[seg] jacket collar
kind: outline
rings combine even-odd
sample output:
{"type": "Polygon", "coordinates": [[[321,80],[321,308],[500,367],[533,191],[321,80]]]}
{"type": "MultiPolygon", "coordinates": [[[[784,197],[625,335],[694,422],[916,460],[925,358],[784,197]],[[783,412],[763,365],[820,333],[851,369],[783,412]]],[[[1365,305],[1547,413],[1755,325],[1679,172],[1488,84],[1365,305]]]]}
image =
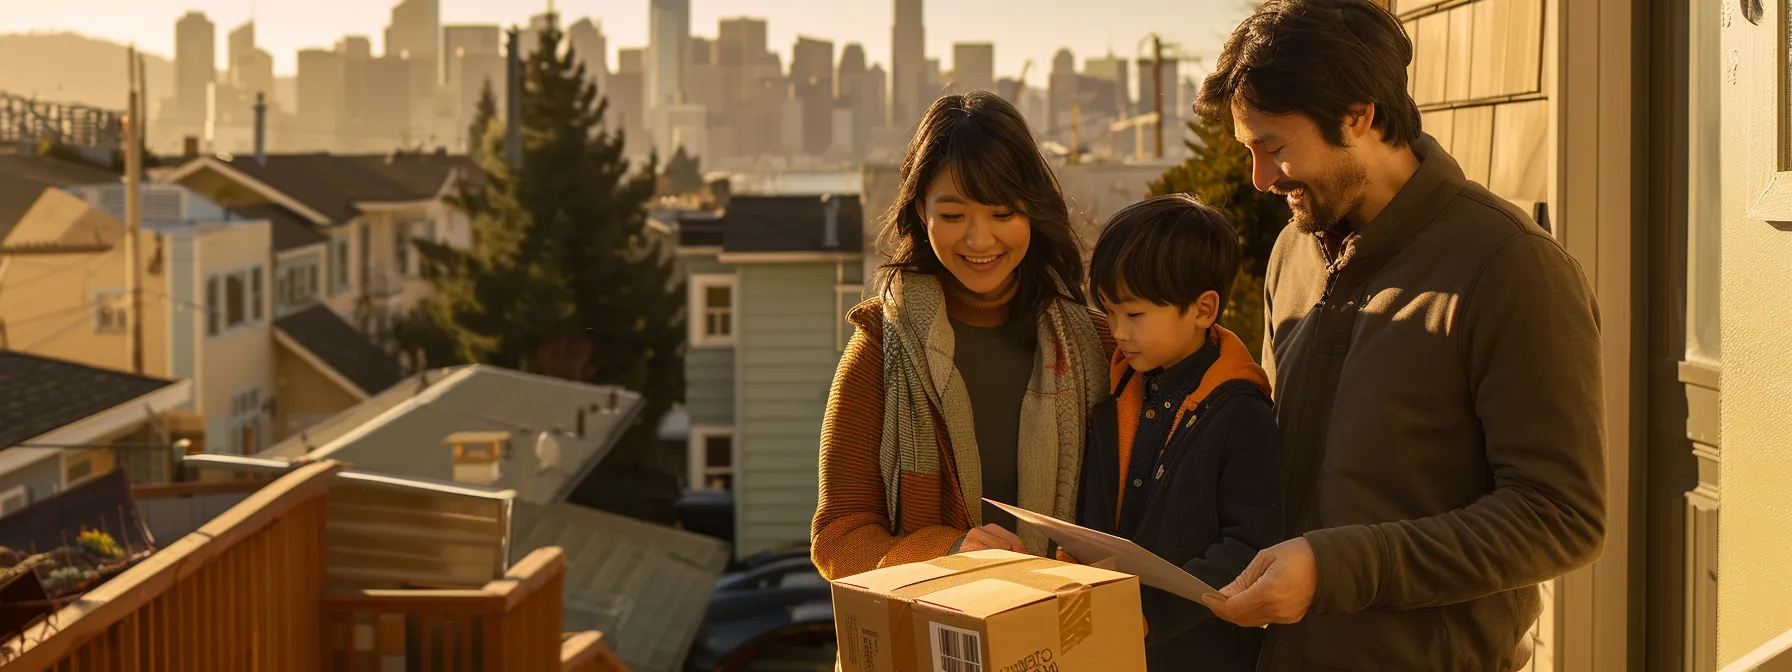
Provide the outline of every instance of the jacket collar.
{"type": "MultiPolygon", "coordinates": [[[[1444,209],[1466,183],[1466,178],[1459,164],[1428,134],[1421,133],[1420,137],[1412,143],[1411,147],[1420,166],[1384,209],[1372,221],[1345,236],[1341,253],[1334,263],[1340,268],[1351,263],[1373,262],[1395,249],[1429,225],[1444,209]]],[[[1323,251],[1325,240],[1314,234],[1323,251]]]]}

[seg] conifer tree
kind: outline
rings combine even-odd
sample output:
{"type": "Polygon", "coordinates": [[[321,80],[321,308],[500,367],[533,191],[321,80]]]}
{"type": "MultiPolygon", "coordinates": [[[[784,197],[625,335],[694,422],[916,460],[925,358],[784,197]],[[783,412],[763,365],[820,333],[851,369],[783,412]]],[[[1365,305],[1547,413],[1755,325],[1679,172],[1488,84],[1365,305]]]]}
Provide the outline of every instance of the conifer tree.
{"type": "MultiPolygon", "coordinates": [[[[654,161],[633,169],[623,153],[624,136],[602,125],[607,105],[570,49],[561,49],[563,33],[551,21],[524,67],[521,103],[522,164],[507,166],[503,134],[488,126],[475,158],[485,174],[477,181],[464,183],[452,202],[472,220],[472,246],[465,251],[421,242],[426,275],[436,291],[409,319],[401,336],[409,349],[424,352],[429,366],[474,362],[619,386],[642,394],[646,403],[632,426],[575,497],[593,505],[622,504],[647,497],[633,487],[653,480],[645,465],[654,462],[655,428],[663,415],[683,394],[683,323],[679,313],[684,288],[674,281],[672,263],[647,228],[645,206],[654,193],[654,161]]],[[[619,510],[627,514],[653,518],[641,511],[619,510]]],[[[495,114],[482,122],[502,126],[495,114]]]]}

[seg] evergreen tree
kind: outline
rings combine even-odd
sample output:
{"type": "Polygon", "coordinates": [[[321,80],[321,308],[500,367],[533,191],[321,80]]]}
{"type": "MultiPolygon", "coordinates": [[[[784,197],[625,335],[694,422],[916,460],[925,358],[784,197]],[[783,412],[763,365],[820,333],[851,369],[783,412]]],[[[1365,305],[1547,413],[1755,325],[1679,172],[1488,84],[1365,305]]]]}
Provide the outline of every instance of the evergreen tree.
{"type": "Polygon", "coordinates": [[[638,517],[663,518],[669,514],[670,495],[664,511],[631,510],[625,505],[657,497],[640,489],[645,484],[673,485],[651,472],[657,422],[683,393],[683,323],[678,314],[683,287],[675,282],[670,258],[647,235],[645,205],[653,195],[654,160],[634,171],[624,157],[622,133],[603,130],[606,105],[571,52],[559,49],[564,34],[550,22],[524,68],[521,103],[522,161],[515,169],[506,164],[502,133],[488,131],[476,159],[486,174],[478,182],[463,184],[452,202],[473,220],[473,246],[466,251],[422,243],[425,275],[436,291],[406,323],[401,337],[409,350],[423,352],[430,366],[475,362],[623,387],[643,394],[645,405],[632,426],[574,498],[638,517]]]}
{"type": "Polygon", "coordinates": [[[1193,138],[1185,143],[1193,155],[1183,163],[1172,167],[1149,186],[1149,196],[1185,192],[1224,214],[1238,231],[1243,248],[1241,269],[1229,297],[1221,322],[1239,335],[1260,360],[1263,323],[1263,280],[1269,255],[1278,236],[1292,215],[1283,197],[1257,190],[1252,183],[1252,160],[1249,150],[1228,133],[1223,125],[1197,119],[1188,123],[1193,138]]]}
{"type": "Polygon", "coordinates": [[[665,174],[670,185],[671,193],[678,194],[694,193],[702,189],[703,183],[699,159],[686,153],[685,148],[681,144],[666,164],[665,174]]]}
{"type": "Polygon", "coordinates": [[[484,81],[475,112],[475,116],[468,129],[467,144],[469,157],[478,160],[483,150],[492,122],[497,115],[495,97],[493,93],[491,81],[488,79],[484,81]]]}

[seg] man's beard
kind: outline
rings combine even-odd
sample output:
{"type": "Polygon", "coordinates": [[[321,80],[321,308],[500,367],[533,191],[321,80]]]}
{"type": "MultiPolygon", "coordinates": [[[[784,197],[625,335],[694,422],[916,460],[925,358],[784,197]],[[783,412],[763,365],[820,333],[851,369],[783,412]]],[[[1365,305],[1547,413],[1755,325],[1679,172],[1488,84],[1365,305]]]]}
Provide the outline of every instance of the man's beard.
{"type": "Polygon", "coordinates": [[[1351,156],[1344,153],[1326,175],[1317,180],[1305,183],[1292,183],[1278,190],[1284,194],[1299,190],[1303,192],[1302,206],[1291,206],[1291,223],[1305,234],[1345,234],[1344,217],[1358,209],[1364,200],[1363,191],[1367,182],[1366,169],[1351,156]]]}

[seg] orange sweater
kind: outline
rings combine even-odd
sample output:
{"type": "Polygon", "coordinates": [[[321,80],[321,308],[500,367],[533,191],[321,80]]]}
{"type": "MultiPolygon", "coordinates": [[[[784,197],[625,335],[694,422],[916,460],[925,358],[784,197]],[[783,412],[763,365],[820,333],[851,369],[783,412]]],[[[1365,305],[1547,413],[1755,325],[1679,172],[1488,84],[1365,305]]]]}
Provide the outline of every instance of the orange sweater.
{"type": "MultiPolygon", "coordinates": [[[[929,560],[946,555],[953,543],[971,527],[958,482],[948,432],[937,410],[932,414],[939,448],[940,477],[907,474],[900,491],[903,535],[892,536],[878,457],[884,414],[883,308],[881,299],[873,297],[853,308],[847,318],[857,329],[842,356],[832,387],[823,424],[820,448],[820,498],[812,523],[811,557],[821,574],[830,580],[892,565],[929,560]]],[[[1114,347],[1105,317],[1092,311],[1095,328],[1108,352],[1114,347]]]]}

